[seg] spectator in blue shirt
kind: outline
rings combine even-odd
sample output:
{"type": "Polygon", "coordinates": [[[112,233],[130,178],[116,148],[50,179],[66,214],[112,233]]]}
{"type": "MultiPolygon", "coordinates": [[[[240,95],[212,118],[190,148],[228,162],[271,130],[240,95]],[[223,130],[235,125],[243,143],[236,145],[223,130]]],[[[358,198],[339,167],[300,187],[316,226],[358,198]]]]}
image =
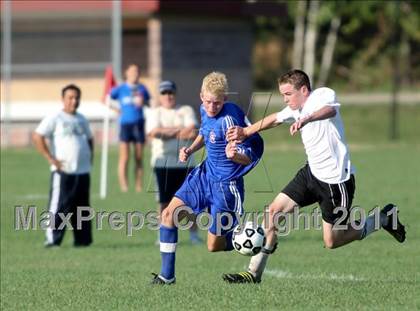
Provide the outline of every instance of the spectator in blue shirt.
{"type": "Polygon", "coordinates": [[[142,162],[143,148],[145,140],[144,126],[145,120],[144,111],[144,107],[149,105],[150,96],[148,91],[144,85],[139,82],[139,67],[135,64],[129,64],[125,72],[125,82],[118,86],[112,89],[110,95],[113,100],[118,100],[119,104],[118,108],[114,108],[120,113],[119,120],[120,127],[119,140],[120,140],[118,173],[120,188],[122,192],[128,192],[128,187],[127,168],[129,163],[130,147],[131,143],[134,147],[135,171],[135,188],[137,192],[142,192],[142,186],[143,164],[142,162]]]}

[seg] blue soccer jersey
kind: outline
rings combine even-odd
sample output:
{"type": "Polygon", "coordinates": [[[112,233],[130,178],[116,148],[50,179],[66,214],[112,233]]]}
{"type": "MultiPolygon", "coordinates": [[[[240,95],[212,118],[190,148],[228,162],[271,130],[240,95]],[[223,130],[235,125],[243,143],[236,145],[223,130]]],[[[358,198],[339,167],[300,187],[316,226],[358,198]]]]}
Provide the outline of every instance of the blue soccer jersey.
{"type": "Polygon", "coordinates": [[[124,83],[112,89],[110,95],[112,99],[119,101],[121,114],[120,117],[120,124],[132,124],[144,119],[143,107],[135,105],[134,98],[137,96],[142,96],[145,102],[149,101],[150,97],[149,92],[143,84],[131,85],[127,83],[124,83]]]}
{"type": "Polygon", "coordinates": [[[246,116],[238,106],[232,103],[225,103],[220,113],[214,117],[208,117],[203,107],[201,107],[201,122],[200,133],[204,138],[207,155],[207,159],[190,173],[181,187],[175,195],[191,208],[196,215],[207,209],[211,215],[212,221],[208,231],[218,236],[230,234],[232,230],[238,221],[237,216],[243,214],[244,189],[243,176],[256,166],[263,154],[263,139],[256,133],[237,146],[240,153],[246,154],[251,159],[251,163],[247,165],[238,164],[226,157],[225,149],[227,144],[226,131],[232,126],[237,125],[243,127],[247,126],[246,116]],[[227,220],[229,215],[232,221],[227,220]]]}
{"type": "Polygon", "coordinates": [[[218,115],[214,117],[209,117],[202,106],[200,107],[201,119],[200,135],[204,136],[205,145],[207,152],[207,156],[205,163],[207,173],[212,180],[220,181],[224,181],[236,179],[245,175],[257,164],[263,153],[263,141],[259,134],[255,134],[250,137],[241,144],[238,144],[238,151],[248,156],[251,160],[250,165],[242,165],[234,162],[226,157],[225,150],[227,144],[226,135],[227,130],[233,126],[245,127],[249,125],[245,115],[241,108],[234,103],[226,102],[218,115]]]}

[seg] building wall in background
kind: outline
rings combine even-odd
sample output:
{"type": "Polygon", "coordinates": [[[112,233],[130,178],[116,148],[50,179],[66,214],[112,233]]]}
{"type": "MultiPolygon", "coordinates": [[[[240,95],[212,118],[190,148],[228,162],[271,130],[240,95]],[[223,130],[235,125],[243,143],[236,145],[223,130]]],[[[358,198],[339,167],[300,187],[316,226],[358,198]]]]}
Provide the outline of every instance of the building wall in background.
{"type": "Polygon", "coordinates": [[[198,108],[200,103],[199,94],[203,77],[211,71],[221,71],[227,75],[231,94],[230,98],[247,108],[252,88],[252,79],[251,56],[253,38],[251,26],[246,20],[238,18],[196,17],[188,17],[178,18],[174,16],[161,15],[161,39],[162,79],[170,79],[176,82],[179,90],[178,97],[178,103],[188,104],[198,108]]]}
{"type": "MultiPolygon", "coordinates": [[[[77,7],[73,1],[45,2],[20,1],[17,6],[13,3],[12,36],[12,79],[10,87],[12,114],[4,128],[4,115],[2,111],[2,147],[6,141],[10,145],[24,145],[29,143],[30,132],[40,119],[40,114],[46,115],[60,107],[60,90],[66,83],[77,83],[82,89],[82,107],[86,107],[91,120],[98,122],[103,114],[100,104],[104,85],[103,79],[105,67],[111,61],[111,18],[110,5],[93,1],[78,2],[77,7]],[[31,118],[32,105],[37,112],[31,118]],[[3,139],[6,135],[12,139],[3,139]]],[[[253,39],[251,26],[246,18],[234,16],[239,12],[237,3],[228,11],[215,10],[209,11],[190,5],[160,8],[166,2],[154,1],[133,6],[130,1],[123,1],[122,68],[131,63],[139,63],[141,74],[141,81],[146,84],[153,96],[152,104],[157,104],[158,93],[156,88],[161,79],[173,79],[179,86],[178,100],[180,104],[188,104],[198,109],[200,102],[199,95],[202,78],[208,73],[215,70],[221,71],[227,74],[231,92],[230,99],[247,108],[252,86],[251,63],[251,54],[253,39]]],[[[209,1],[208,8],[215,8],[209,1]]]]}

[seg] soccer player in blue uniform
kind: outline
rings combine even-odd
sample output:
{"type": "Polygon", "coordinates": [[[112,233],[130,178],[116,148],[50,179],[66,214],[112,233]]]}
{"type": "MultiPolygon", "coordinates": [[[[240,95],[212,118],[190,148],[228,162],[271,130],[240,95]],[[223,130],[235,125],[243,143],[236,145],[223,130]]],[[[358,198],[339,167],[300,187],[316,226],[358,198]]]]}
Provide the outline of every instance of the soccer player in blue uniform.
{"type": "Polygon", "coordinates": [[[207,244],[209,252],[224,251],[229,251],[233,249],[232,242],[232,231],[237,222],[236,215],[241,215],[243,211],[244,189],[243,176],[256,166],[263,153],[263,140],[258,134],[252,135],[241,143],[226,141],[226,131],[233,126],[244,126],[248,123],[245,114],[235,103],[225,102],[228,89],[226,76],[219,72],[214,72],[207,75],[203,80],[200,96],[202,101],[200,109],[202,122],[198,136],[190,147],[181,147],[179,157],[180,161],[186,161],[195,152],[205,146],[207,153],[207,158],[189,174],[185,181],[161,215],[160,238],[160,249],[162,262],[160,274],[154,274],[152,284],[175,284],[175,253],[178,236],[178,229],[176,225],[181,218],[186,217],[185,206],[189,207],[193,214],[197,215],[207,210],[212,217],[211,225],[208,231],[207,244]]]}
{"type": "Polygon", "coordinates": [[[143,167],[142,163],[143,147],[145,140],[144,125],[145,121],[144,112],[144,106],[148,104],[150,97],[149,93],[145,86],[138,82],[139,76],[139,67],[135,64],[130,64],[125,71],[126,82],[112,89],[110,95],[112,99],[119,101],[119,107],[113,109],[120,113],[119,124],[120,122],[120,130],[119,141],[120,139],[118,174],[120,187],[122,192],[128,192],[127,168],[129,160],[130,148],[130,143],[134,144],[136,191],[139,192],[142,190],[142,181],[143,167]]]}

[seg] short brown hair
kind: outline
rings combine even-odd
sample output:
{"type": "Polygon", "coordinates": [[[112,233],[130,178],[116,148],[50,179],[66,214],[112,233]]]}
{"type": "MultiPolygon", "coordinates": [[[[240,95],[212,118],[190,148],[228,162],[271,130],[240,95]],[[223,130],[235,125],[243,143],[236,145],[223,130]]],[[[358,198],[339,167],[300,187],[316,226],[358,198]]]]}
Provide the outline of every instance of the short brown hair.
{"type": "Polygon", "coordinates": [[[307,87],[308,91],[311,91],[311,87],[309,78],[307,74],[304,71],[295,69],[290,71],[289,71],[281,76],[282,77],[278,78],[278,83],[279,85],[288,83],[292,85],[293,85],[294,88],[298,90],[299,89],[303,86],[307,87]]]}

